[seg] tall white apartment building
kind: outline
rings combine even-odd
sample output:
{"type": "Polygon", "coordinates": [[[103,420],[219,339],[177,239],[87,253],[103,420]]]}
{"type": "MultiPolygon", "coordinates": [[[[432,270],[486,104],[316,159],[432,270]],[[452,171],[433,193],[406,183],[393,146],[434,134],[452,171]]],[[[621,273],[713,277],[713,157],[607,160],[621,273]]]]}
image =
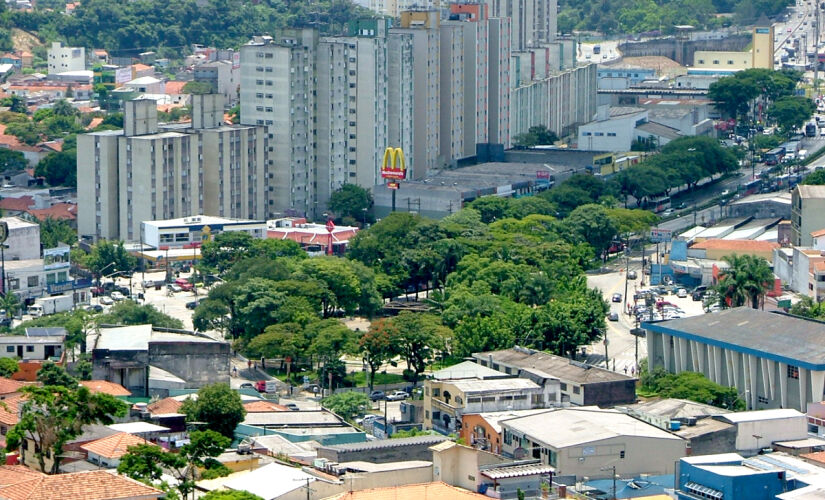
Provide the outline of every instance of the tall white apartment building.
{"type": "Polygon", "coordinates": [[[91,239],[117,239],[136,242],[141,240],[141,225],[142,221],[185,217],[199,214],[238,218],[266,218],[272,215],[269,205],[267,174],[267,136],[263,127],[222,125],[223,99],[218,95],[193,96],[193,119],[191,123],[163,125],[158,123],[156,102],[151,100],[127,101],[125,105],[123,130],[78,135],[78,232],[81,237],[91,239]]]}
{"type": "Polygon", "coordinates": [[[282,30],[277,36],[257,36],[241,48],[240,89],[241,106],[240,119],[242,124],[267,126],[271,146],[269,177],[274,210],[283,213],[316,217],[318,209],[315,191],[316,175],[315,141],[316,67],[318,32],[311,29],[282,30]]]}
{"type": "Polygon", "coordinates": [[[382,15],[396,18],[401,16],[401,12],[412,9],[439,9],[443,0],[360,0],[359,3],[376,12],[382,15]]]}
{"type": "Polygon", "coordinates": [[[414,161],[408,164],[408,178],[419,180],[425,177],[428,171],[440,166],[438,162],[440,146],[439,136],[440,126],[440,55],[439,12],[434,9],[424,11],[406,11],[401,13],[400,27],[391,29],[391,33],[412,35],[413,49],[413,96],[415,107],[413,134],[413,151],[414,161]]]}
{"type": "Polygon", "coordinates": [[[51,46],[47,51],[48,74],[61,73],[71,71],[80,71],[86,69],[86,59],[85,48],[81,47],[66,47],[62,46],[61,42],[53,42],[51,46]]]}
{"type": "Polygon", "coordinates": [[[336,37],[322,38],[318,47],[317,69],[316,170],[318,206],[325,210],[331,193],[347,182],[370,188],[381,182],[380,165],[384,149],[388,146],[388,109],[387,40],[389,19],[363,19],[351,22],[349,37],[336,37]]]}
{"type": "MultiPolygon", "coordinates": [[[[439,27],[440,35],[440,129],[439,133],[440,145],[440,162],[455,166],[456,160],[465,157],[465,150],[464,146],[465,134],[464,123],[472,120],[469,116],[465,117],[465,102],[464,87],[466,79],[465,70],[471,68],[465,68],[464,49],[464,29],[462,25],[467,23],[446,21],[441,23],[439,27]]],[[[472,137],[466,137],[468,142],[472,141],[472,137]]]]}
{"type": "Polygon", "coordinates": [[[415,150],[413,146],[414,134],[415,99],[414,88],[414,52],[413,33],[400,33],[390,29],[387,42],[388,104],[388,147],[399,147],[404,151],[406,160],[409,165],[414,165],[416,161],[415,150]]]}
{"type": "Polygon", "coordinates": [[[484,0],[489,8],[489,17],[511,18],[512,42],[512,50],[524,50],[530,47],[535,47],[555,40],[557,27],[557,0],[484,0]]]}
{"type": "Polygon", "coordinates": [[[511,20],[507,18],[495,18],[491,17],[488,21],[489,30],[488,61],[489,68],[488,77],[488,142],[494,144],[502,144],[505,150],[511,147],[510,118],[510,101],[511,77],[509,69],[511,54],[511,20]]]}

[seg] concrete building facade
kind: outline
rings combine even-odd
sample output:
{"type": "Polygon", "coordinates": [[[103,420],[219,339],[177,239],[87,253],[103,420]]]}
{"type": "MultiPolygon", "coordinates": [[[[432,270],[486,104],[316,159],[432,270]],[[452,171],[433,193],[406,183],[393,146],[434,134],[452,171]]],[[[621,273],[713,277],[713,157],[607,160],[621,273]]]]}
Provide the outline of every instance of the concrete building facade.
{"type": "Polygon", "coordinates": [[[78,229],[81,237],[92,239],[120,239],[136,242],[141,239],[141,222],[148,220],[170,219],[204,214],[232,218],[267,218],[272,215],[271,197],[268,188],[271,184],[268,174],[268,139],[263,127],[249,126],[227,126],[222,124],[223,108],[222,96],[216,95],[193,96],[193,122],[186,124],[158,125],[156,103],[150,100],[129,101],[125,105],[124,130],[78,135],[78,229]]]}
{"type": "Polygon", "coordinates": [[[792,192],[791,209],[791,243],[795,246],[811,247],[813,241],[812,232],[825,228],[825,186],[809,185],[797,185],[792,192]]]}
{"type": "Polygon", "coordinates": [[[825,365],[823,361],[825,325],[816,321],[742,307],[701,316],[674,320],[662,323],[642,323],[647,332],[648,355],[650,370],[659,367],[673,373],[688,371],[699,372],[718,384],[736,388],[749,409],[792,408],[805,412],[808,402],[817,402],[825,399],[825,365]]]}
{"type": "Polygon", "coordinates": [[[470,141],[471,137],[465,137],[465,123],[473,121],[474,111],[471,116],[465,116],[465,84],[467,76],[464,72],[473,68],[465,67],[465,48],[463,23],[446,21],[440,24],[440,77],[439,87],[440,91],[439,146],[441,164],[449,164],[455,166],[455,161],[465,156],[464,140],[470,141]]]}
{"type": "Polygon", "coordinates": [[[490,18],[488,22],[489,29],[488,34],[488,64],[489,68],[488,75],[488,142],[494,144],[500,144],[506,149],[511,148],[510,119],[510,79],[509,64],[511,53],[511,18],[504,17],[502,18],[490,18]]]}
{"type": "Polygon", "coordinates": [[[61,42],[52,42],[51,47],[47,50],[48,70],[48,74],[62,73],[72,71],[80,71],[86,69],[86,59],[85,48],[81,47],[64,47],[61,42]]]}

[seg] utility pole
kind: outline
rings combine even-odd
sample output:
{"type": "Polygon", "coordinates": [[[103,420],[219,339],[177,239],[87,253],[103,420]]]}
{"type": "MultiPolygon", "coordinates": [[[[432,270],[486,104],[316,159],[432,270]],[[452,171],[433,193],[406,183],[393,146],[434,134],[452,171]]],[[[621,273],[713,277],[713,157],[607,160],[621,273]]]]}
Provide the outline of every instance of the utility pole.
{"type": "Polygon", "coordinates": [[[616,484],[616,465],[611,465],[613,466],[608,466],[600,468],[601,471],[606,471],[610,470],[612,473],[612,492],[611,499],[616,500],[616,495],[617,491],[616,484]]]}
{"type": "Polygon", "coordinates": [[[814,34],[814,99],[818,98],[818,90],[819,86],[818,79],[819,55],[819,44],[820,22],[820,6],[818,2],[820,0],[814,0],[815,25],[814,34]]]}

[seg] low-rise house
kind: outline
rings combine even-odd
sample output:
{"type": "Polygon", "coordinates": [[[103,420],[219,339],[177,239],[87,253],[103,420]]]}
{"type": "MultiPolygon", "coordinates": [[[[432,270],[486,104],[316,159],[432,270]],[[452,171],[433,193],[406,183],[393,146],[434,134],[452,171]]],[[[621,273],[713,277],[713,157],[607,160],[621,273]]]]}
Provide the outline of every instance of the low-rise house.
{"type": "MultiPolygon", "coordinates": [[[[119,432],[106,426],[95,424],[84,426],[83,433],[66,443],[63,448],[63,454],[61,457],[61,465],[74,461],[86,459],[86,453],[81,447],[90,442],[110,436],[119,432]]],[[[20,463],[38,471],[40,467],[37,456],[35,454],[36,444],[34,440],[27,437],[22,441],[19,451],[20,463]]],[[[44,458],[46,470],[51,470],[54,462],[53,456],[47,454],[44,458]]],[[[3,498],[1,492],[0,498],[3,498]]]]}
{"type": "Polygon", "coordinates": [[[340,445],[328,446],[317,448],[317,456],[333,462],[366,461],[377,463],[393,462],[407,460],[428,460],[432,458],[431,446],[447,440],[446,436],[434,435],[423,435],[406,438],[386,439],[340,445]]]}
{"type": "MultiPolygon", "coordinates": [[[[543,352],[517,346],[511,349],[473,354],[473,358],[481,365],[516,376],[536,381],[555,380],[559,383],[562,404],[567,403],[583,406],[597,405],[603,407],[635,403],[636,399],[635,388],[636,379],[624,374],[607,370],[543,352]]],[[[485,408],[484,411],[492,411],[485,408]]]]}
{"type": "Polygon", "coordinates": [[[457,432],[463,415],[470,413],[479,413],[487,411],[500,411],[508,409],[519,410],[553,406],[558,394],[547,394],[542,387],[530,380],[522,378],[506,378],[500,379],[426,380],[424,386],[424,427],[447,434],[457,432]]]}
{"type": "Polygon", "coordinates": [[[0,465],[0,498],[11,500],[26,500],[59,498],[93,500],[155,500],[165,497],[165,492],[132,479],[102,470],[52,475],[43,474],[21,466],[0,465]]]}
{"type": "Polygon", "coordinates": [[[13,358],[25,360],[47,360],[61,357],[63,353],[63,346],[65,339],[65,335],[35,336],[30,336],[8,335],[6,336],[0,336],[0,357],[13,358]]]}
{"type": "Polygon", "coordinates": [[[486,412],[474,414],[466,414],[462,416],[461,426],[459,436],[466,443],[475,448],[497,454],[501,453],[502,434],[501,421],[526,416],[548,411],[547,409],[530,409],[528,410],[514,410],[494,412],[486,412]]]}
{"type": "Polygon", "coordinates": [[[805,414],[793,409],[772,409],[729,413],[713,417],[736,427],[736,452],[749,455],[757,453],[762,449],[770,447],[774,442],[800,440],[808,437],[807,418],[805,414]]]}
{"type": "Polygon", "coordinates": [[[665,430],[678,430],[679,426],[674,426],[673,423],[678,421],[680,425],[689,425],[703,419],[716,415],[729,414],[730,410],[682,399],[672,398],[664,398],[627,406],[619,409],[638,419],[665,430]]]}
{"type": "Polygon", "coordinates": [[[556,475],[574,475],[578,478],[586,476],[592,478],[609,477],[607,470],[615,465],[615,473],[622,475],[655,474],[670,474],[674,472],[674,463],[686,454],[685,442],[682,438],[618,411],[589,407],[585,408],[563,408],[535,415],[502,421],[504,455],[518,459],[539,459],[542,464],[554,467],[556,475]]]}
{"type": "Polygon", "coordinates": [[[17,394],[20,389],[27,384],[10,378],[0,377],[0,400],[4,400],[8,397],[17,394]]]}
{"type": "Polygon", "coordinates": [[[104,380],[90,380],[86,381],[80,381],[81,385],[88,388],[93,393],[102,393],[117,397],[130,396],[131,392],[124,388],[122,385],[104,380]]]}
{"type": "Polygon", "coordinates": [[[132,434],[121,432],[82,445],[80,449],[87,453],[87,461],[105,468],[117,468],[122,457],[128,453],[128,447],[144,444],[150,444],[148,441],[132,434]]]}
{"type": "Polygon", "coordinates": [[[443,483],[434,482],[420,484],[388,487],[348,492],[329,497],[325,500],[372,500],[399,499],[406,498],[420,500],[438,500],[448,498],[454,500],[469,500],[490,498],[484,495],[443,483]]]}

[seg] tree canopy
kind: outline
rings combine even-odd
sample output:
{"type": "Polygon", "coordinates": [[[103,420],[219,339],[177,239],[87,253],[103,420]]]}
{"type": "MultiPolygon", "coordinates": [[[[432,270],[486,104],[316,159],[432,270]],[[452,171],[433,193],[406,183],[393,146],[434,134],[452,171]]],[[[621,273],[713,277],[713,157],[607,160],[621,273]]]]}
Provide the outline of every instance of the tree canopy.
{"type": "Polygon", "coordinates": [[[736,307],[747,305],[757,310],[767,290],[772,287],[774,276],[767,261],[760,257],[751,255],[734,255],[722,257],[729,266],[720,272],[720,278],[716,288],[722,307],[736,307]]]}
{"type": "Polygon", "coordinates": [[[217,383],[205,386],[198,390],[197,398],[188,398],[182,407],[181,412],[187,415],[187,419],[191,421],[204,422],[207,428],[229,438],[233,438],[235,429],[239,423],[243,421],[246,413],[238,393],[230,388],[227,384],[217,383]]]}

